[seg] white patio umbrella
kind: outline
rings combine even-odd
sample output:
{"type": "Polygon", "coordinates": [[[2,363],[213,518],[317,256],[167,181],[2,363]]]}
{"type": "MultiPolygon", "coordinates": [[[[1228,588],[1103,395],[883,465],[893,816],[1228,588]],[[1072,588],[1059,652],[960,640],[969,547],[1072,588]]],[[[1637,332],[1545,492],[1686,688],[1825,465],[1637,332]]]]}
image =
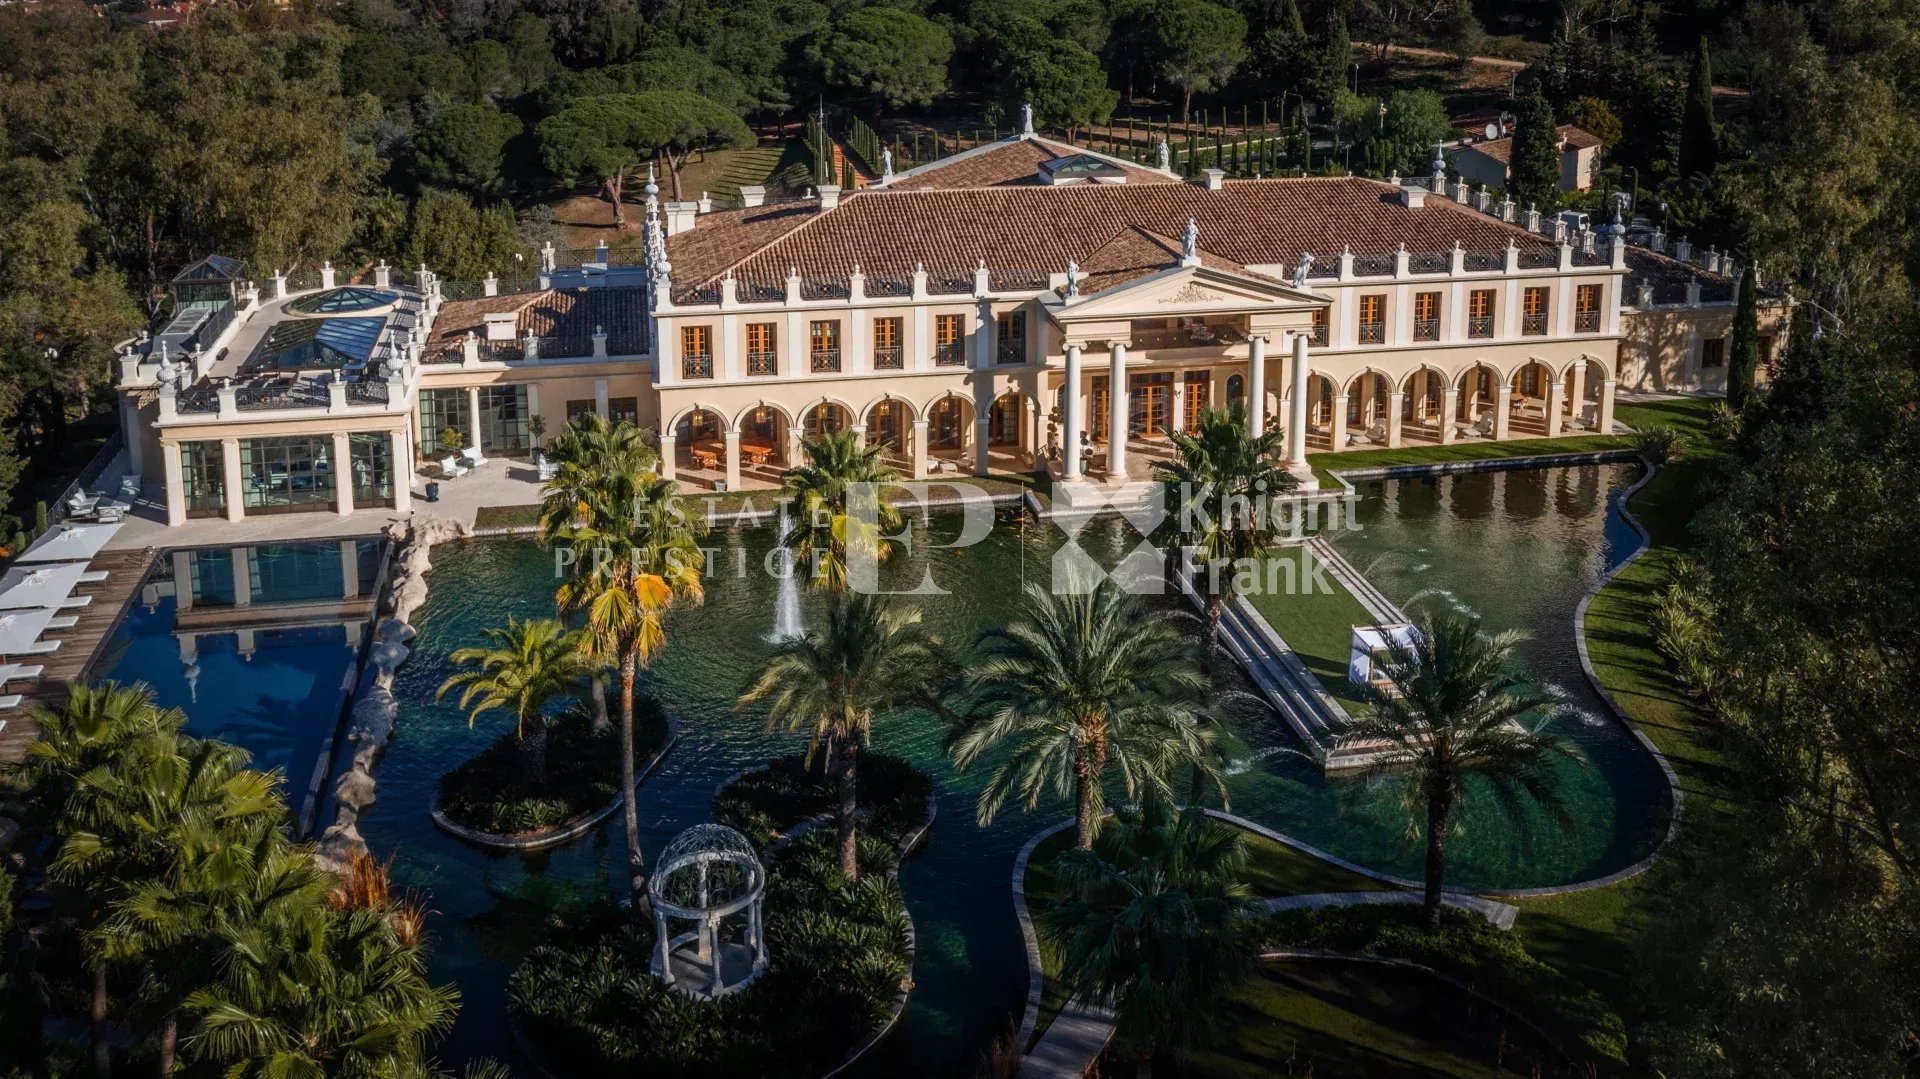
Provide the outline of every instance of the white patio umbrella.
{"type": "Polygon", "coordinates": [[[118,523],[79,523],[67,522],[55,526],[39,537],[16,559],[16,563],[85,562],[95,557],[122,525],[118,523]]]}
{"type": "Polygon", "coordinates": [[[105,580],[105,571],[89,571],[85,562],[68,562],[17,566],[10,569],[0,579],[0,610],[39,608],[73,608],[89,605],[91,597],[70,598],[72,591],[79,583],[105,580]]]}

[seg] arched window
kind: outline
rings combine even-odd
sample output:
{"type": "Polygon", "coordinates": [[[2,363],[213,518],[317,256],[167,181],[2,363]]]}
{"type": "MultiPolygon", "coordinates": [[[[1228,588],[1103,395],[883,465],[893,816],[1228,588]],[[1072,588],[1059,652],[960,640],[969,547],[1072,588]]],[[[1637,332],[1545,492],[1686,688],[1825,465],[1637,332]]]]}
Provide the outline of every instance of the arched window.
{"type": "Polygon", "coordinates": [[[1229,403],[1239,403],[1244,404],[1245,392],[1245,381],[1243,376],[1235,374],[1228,377],[1226,385],[1226,395],[1229,403]]]}

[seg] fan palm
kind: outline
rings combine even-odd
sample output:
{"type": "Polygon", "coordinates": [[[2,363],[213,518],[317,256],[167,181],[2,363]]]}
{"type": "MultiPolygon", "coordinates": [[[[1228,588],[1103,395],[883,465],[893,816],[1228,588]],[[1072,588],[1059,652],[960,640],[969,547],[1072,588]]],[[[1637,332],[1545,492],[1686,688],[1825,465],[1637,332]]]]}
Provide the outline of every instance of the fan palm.
{"type": "Polygon", "coordinates": [[[1447,616],[1420,622],[1414,642],[1392,640],[1381,668],[1392,689],[1373,692],[1372,711],[1350,727],[1352,739],[1385,741],[1392,750],[1370,769],[1371,777],[1399,786],[1409,835],[1426,837],[1424,916],[1429,928],[1438,928],[1445,869],[1446,841],[1455,811],[1468,801],[1471,780],[1480,780],[1501,810],[1518,825],[1523,818],[1525,798],[1540,806],[1564,826],[1568,821],[1550,765],[1552,758],[1571,755],[1564,741],[1525,728],[1520,721],[1558,699],[1525,683],[1514,671],[1510,653],[1521,638],[1517,633],[1484,634],[1477,619],[1447,616]]]}
{"type": "Polygon", "coordinates": [[[1168,618],[1151,616],[1109,579],[1091,590],[1059,595],[1038,584],[1027,586],[1024,617],[1010,626],[982,633],[969,682],[975,706],[949,747],[957,769],[964,771],[989,749],[1007,741],[1015,744],[980,794],[976,816],[982,824],[991,820],[1012,794],[1030,809],[1048,792],[1075,798],[1078,847],[1091,849],[1095,825],[1104,809],[1102,782],[1110,767],[1117,770],[1131,799],[1143,785],[1165,793],[1169,768],[1180,763],[1195,765],[1218,786],[1221,780],[1210,750],[1211,730],[1202,720],[1210,683],[1195,648],[1168,618]]]}
{"type": "Polygon", "coordinates": [[[858,752],[869,742],[876,714],[913,705],[933,705],[935,695],[949,677],[950,664],[921,626],[919,611],[894,605],[879,596],[855,595],[830,605],[823,628],[781,640],[752,686],[740,696],[735,710],[763,701],[767,703],[769,728],[804,729],[810,734],[809,755],[826,752],[838,789],[837,821],[840,866],[847,881],[857,879],[856,840],[858,752]]]}
{"type": "Polygon", "coordinates": [[[479,715],[496,708],[512,712],[531,778],[537,784],[546,782],[547,721],[543,713],[549,704],[576,691],[594,674],[594,666],[582,651],[580,635],[552,619],[517,621],[510,615],[505,628],[491,627],[483,631],[490,645],[457,649],[449,656],[453,663],[470,668],[451,675],[439,687],[437,698],[459,690],[459,706],[467,713],[470,729],[479,715]]]}
{"type": "Polygon", "coordinates": [[[1183,1052],[1210,1030],[1228,993],[1255,965],[1245,917],[1254,902],[1245,881],[1246,855],[1236,830],[1213,823],[1198,806],[1179,811],[1154,791],[1136,808],[1119,810],[1091,849],[1064,852],[1056,865],[1069,897],[1049,912],[1044,926],[1062,946],[1062,980],[1073,992],[1114,1007],[1121,1036],[1142,1048],[1142,1075],[1156,1047],[1183,1052]]]}
{"type": "Polygon", "coordinates": [[[1297,488],[1297,480],[1281,465],[1281,435],[1274,431],[1251,434],[1244,411],[1236,405],[1228,410],[1202,410],[1193,431],[1169,434],[1177,456],[1156,466],[1156,476],[1165,490],[1167,514],[1159,532],[1162,543],[1195,550],[1200,572],[1192,583],[1205,598],[1210,636],[1217,636],[1223,607],[1230,596],[1235,567],[1247,560],[1258,560],[1273,543],[1279,530],[1272,500],[1297,488]]]}
{"type": "MultiPolygon", "coordinates": [[[[151,691],[145,685],[79,684],[71,687],[67,701],[56,710],[36,702],[27,713],[39,726],[40,737],[28,745],[24,770],[39,803],[49,815],[48,827],[56,836],[97,828],[113,817],[87,781],[113,772],[124,758],[171,752],[185,714],[156,707],[151,691]]],[[[94,1071],[103,1077],[110,1072],[110,1048],[107,1036],[109,959],[98,947],[87,948],[93,983],[90,1005],[90,1036],[94,1071]]],[[[80,908],[76,915],[84,930],[99,926],[118,890],[112,877],[89,875],[69,881],[80,908]]]]}
{"type": "Polygon", "coordinates": [[[786,473],[783,490],[795,502],[794,524],[780,542],[794,552],[796,565],[811,565],[815,586],[836,594],[846,590],[854,565],[863,559],[874,565],[886,561],[894,549],[890,537],[901,531],[902,517],[885,496],[886,486],[898,480],[898,473],[882,461],[883,448],[878,445],[863,447],[851,429],[827,433],[802,444],[807,463],[786,473]]]}
{"type": "Polygon", "coordinates": [[[551,446],[562,471],[548,487],[540,518],[543,539],[572,551],[576,572],[557,589],[556,600],[561,613],[584,615],[581,653],[598,664],[615,664],[619,671],[623,816],[627,834],[630,897],[637,906],[645,903],[644,862],[639,844],[634,768],[634,692],[638,666],[648,665],[666,642],[665,617],[676,601],[701,602],[704,555],[698,543],[703,524],[687,515],[676,485],[652,473],[653,454],[640,433],[628,423],[609,425],[595,418],[570,427],[551,446]]]}

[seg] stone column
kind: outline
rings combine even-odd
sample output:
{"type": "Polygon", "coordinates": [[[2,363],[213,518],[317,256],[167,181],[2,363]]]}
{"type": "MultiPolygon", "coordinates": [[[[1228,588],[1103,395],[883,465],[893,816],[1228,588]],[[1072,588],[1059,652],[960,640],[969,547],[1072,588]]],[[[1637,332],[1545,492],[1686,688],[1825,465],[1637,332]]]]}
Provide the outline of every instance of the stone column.
{"type": "Polygon", "coordinates": [[[912,479],[917,480],[925,480],[928,476],[927,464],[928,446],[928,421],[924,419],[916,419],[912,421],[909,445],[912,468],[912,479]]]}
{"type": "Polygon", "coordinates": [[[226,519],[235,522],[244,519],[244,486],[238,438],[226,438],[221,440],[222,452],[223,484],[226,503],[226,519]]]}
{"type": "Polygon", "coordinates": [[[354,505],[349,434],[335,431],[332,435],[332,468],[335,490],[336,512],[343,515],[354,512],[354,505]]]}
{"type": "Polygon", "coordinates": [[[1187,390],[1184,371],[1174,371],[1173,376],[1170,410],[1167,428],[1169,432],[1181,432],[1185,430],[1184,420],[1187,396],[1187,390]]]}
{"type": "Polygon", "coordinates": [[[480,390],[478,386],[467,388],[468,398],[469,424],[469,445],[476,451],[476,455],[483,455],[480,432],[480,390]]]}
{"type": "Polygon", "coordinates": [[[1248,431],[1257,438],[1265,429],[1266,417],[1266,336],[1253,336],[1250,341],[1248,431]]]}
{"type": "Polygon", "coordinates": [[[1077,344],[1068,344],[1066,348],[1065,376],[1062,395],[1063,407],[1062,445],[1063,475],[1069,479],[1081,478],[1080,446],[1083,428],[1082,405],[1082,374],[1081,370],[1082,348],[1077,344]]]}
{"type": "Polygon", "coordinates": [[[128,471],[141,476],[145,481],[144,442],[144,430],[139,421],[138,408],[130,397],[122,395],[120,399],[121,417],[121,426],[128,455],[129,467],[128,471]]]}
{"type": "Polygon", "coordinates": [[[665,915],[656,911],[656,936],[657,958],[663,983],[671,987],[675,981],[671,960],[670,942],[665,915]]]}
{"type": "MultiPolygon", "coordinates": [[[[171,527],[185,523],[186,518],[186,501],[184,487],[182,448],[179,443],[164,443],[161,448],[166,502],[167,522],[171,527]]],[[[223,475],[223,495],[230,503],[235,496],[235,492],[227,485],[229,478],[223,475]]]]}
{"type": "Polygon", "coordinates": [[[1288,425],[1288,463],[1297,466],[1305,466],[1307,459],[1306,441],[1308,382],[1308,341],[1305,333],[1295,333],[1293,340],[1293,363],[1291,393],[1291,409],[1288,425]]]}
{"type": "Polygon", "coordinates": [[[411,513],[411,483],[414,470],[412,466],[413,457],[408,430],[396,427],[390,434],[391,442],[391,460],[394,509],[398,513],[411,513]]]}
{"type": "Polygon", "coordinates": [[[664,480],[673,481],[676,477],[676,440],[674,435],[670,433],[662,433],[659,437],[660,447],[659,473],[664,480]]]}
{"type": "Polygon", "coordinates": [[[607,378],[595,379],[594,386],[595,409],[600,418],[605,419],[609,418],[609,387],[607,378]]]}
{"type": "Polygon", "coordinates": [[[1496,384],[1493,401],[1494,417],[1493,436],[1497,441],[1509,438],[1511,413],[1511,386],[1503,379],[1496,384]]]}
{"type": "Polygon", "coordinates": [[[1395,391],[1389,395],[1385,421],[1386,431],[1386,447],[1391,448],[1399,448],[1402,444],[1402,413],[1406,396],[1403,392],[1395,391]]]}
{"type": "Polygon", "coordinates": [[[1565,387],[1563,378],[1555,377],[1549,383],[1545,406],[1546,418],[1546,433],[1548,437],[1555,437],[1562,433],[1565,387]]]}
{"type": "Polygon", "coordinates": [[[229,547],[231,584],[234,597],[234,605],[238,607],[250,606],[252,600],[252,578],[248,547],[242,546],[229,547]]]}
{"type": "Polygon", "coordinates": [[[1331,447],[1336,452],[1347,450],[1347,410],[1349,399],[1347,395],[1341,394],[1331,399],[1331,447]]]}
{"type": "Polygon", "coordinates": [[[1129,425],[1130,395],[1126,377],[1126,343],[1116,341],[1110,344],[1108,459],[1109,480],[1125,482],[1126,474],[1126,445],[1129,425]]]}
{"type": "Polygon", "coordinates": [[[338,548],[341,558],[342,599],[352,599],[360,596],[360,586],[357,541],[350,539],[339,540],[338,548]]]}
{"type": "Polygon", "coordinates": [[[1597,430],[1603,434],[1613,434],[1616,379],[1608,378],[1601,382],[1597,414],[1597,430]]]}
{"type": "Polygon", "coordinates": [[[1578,419],[1584,412],[1586,363],[1583,359],[1575,365],[1569,375],[1568,395],[1570,402],[1570,415],[1578,419]]]}
{"type": "Polygon", "coordinates": [[[865,423],[856,423],[849,426],[849,429],[853,434],[857,446],[862,449],[867,447],[866,433],[867,429],[865,423]]]}
{"type": "Polygon", "coordinates": [[[987,476],[990,470],[990,418],[983,416],[975,420],[974,444],[975,456],[974,475],[987,476]]]}
{"type": "Polygon", "coordinates": [[[1450,385],[1443,391],[1440,417],[1438,417],[1440,442],[1444,445],[1454,443],[1457,438],[1456,429],[1457,425],[1456,414],[1458,403],[1458,389],[1450,385]]]}
{"type": "Polygon", "coordinates": [[[728,430],[724,436],[725,458],[725,483],[729,491],[739,490],[741,483],[741,464],[740,435],[737,430],[728,430]]]}

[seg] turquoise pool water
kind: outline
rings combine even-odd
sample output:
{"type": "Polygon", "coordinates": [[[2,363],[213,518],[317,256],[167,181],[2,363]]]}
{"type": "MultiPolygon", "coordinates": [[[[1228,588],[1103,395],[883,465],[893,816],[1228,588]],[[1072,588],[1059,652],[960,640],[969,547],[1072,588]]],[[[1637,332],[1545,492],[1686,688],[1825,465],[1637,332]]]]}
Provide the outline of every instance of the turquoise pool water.
{"type": "Polygon", "coordinates": [[[322,747],[332,737],[351,686],[347,685],[370,606],[384,541],[358,540],[181,550],[164,553],[93,668],[93,679],[148,683],[162,704],[185,710],[190,733],[235,743],[249,750],[257,767],[279,769],[286,778],[289,802],[298,813],[313,779],[322,747]]]}
{"type": "MultiPolygon", "coordinates": [[[[1483,800],[1469,807],[1467,832],[1452,843],[1451,880],[1489,887],[1530,887],[1590,878],[1629,865],[1650,850],[1666,826],[1665,788],[1655,767],[1616,723],[1603,719],[1572,654],[1571,614],[1582,592],[1632,544],[1630,527],[1609,508],[1633,478],[1634,466],[1597,466],[1367,484],[1357,508],[1359,527],[1334,539],[1397,602],[1456,605],[1480,613],[1491,627],[1529,630],[1523,658],[1535,676],[1568,690],[1570,711],[1550,722],[1579,753],[1561,777],[1574,824],[1564,832],[1537,814],[1512,828],[1483,800]]],[[[571,847],[526,857],[482,853],[435,831],[426,813],[438,775],[507,730],[506,718],[483,719],[477,731],[432,694],[450,669],[444,657],[507,617],[551,614],[552,559],[531,542],[499,540],[443,546],[435,551],[431,599],[418,617],[417,654],[396,681],[403,716],[379,774],[380,800],[361,827],[376,852],[394,856],[396,882],[419,893],[433,912],[434,977],[459,983],[464,1007],[441,1056],[452,1065],[476,1055],[511,1056],[505,1032],[505,979],[553,912],[611,893],[621,858],[617,819],[571,847]]],[[[1007,813],[983,828],[974,822],[973,803],[989,768],[956,777],[942,755],[944,729],[928,716],[902,716],[878,724],[875,745],[913,760],[937,776],[939,818],[929,844],[902,869],[902,884],[918,930],[917,984],[903,1026],[866,1068],[870,1074],[970,1075],[991,1039],[1016,1018],[1025,994],[1025,965],[1009,901],[1012,858],[1028,836],[1068,815],[1065,804],[1007,813]]],[[[774,539],[771,529],[715,533],[716,569],[704,606],[674,614],[670,646],[646,679],[681,722],[682,740],[641,794],[642,843],[650,855],[678,830],[704,820],[715,785],[734,771],[791,749],[793,736],[766,733],[758,716],[733,714],[732,703],[766,651],[778,586],[760,571],[774,539]]],[[[1417,874],[1420,851],[1406,839],[1392,792],[1325,776],[1299,754],[1285,725],[1259,704],[1231,692],[1245,687],[1230,665],[1218,673],[1232,723],[1250,750],[1232,777],[1233,810],[1331,851],[1392,873],[1417,874]]],[[[1062,534],[1050,525],[1002,526],[975,547],[911,552],[887,570],[892,581],[934,580],[951,592],[918,600],[943,638],[961,644],[1016,610],[1021,582],[1044,575],[1062,534]]],[[[1118,521],[1101,521],[1081,536],[1080,544],[1109,565],[1135,542],[1118,521]]],[[[954,520],[933,518],[935,536],[955,532],[954,520]]]]}

